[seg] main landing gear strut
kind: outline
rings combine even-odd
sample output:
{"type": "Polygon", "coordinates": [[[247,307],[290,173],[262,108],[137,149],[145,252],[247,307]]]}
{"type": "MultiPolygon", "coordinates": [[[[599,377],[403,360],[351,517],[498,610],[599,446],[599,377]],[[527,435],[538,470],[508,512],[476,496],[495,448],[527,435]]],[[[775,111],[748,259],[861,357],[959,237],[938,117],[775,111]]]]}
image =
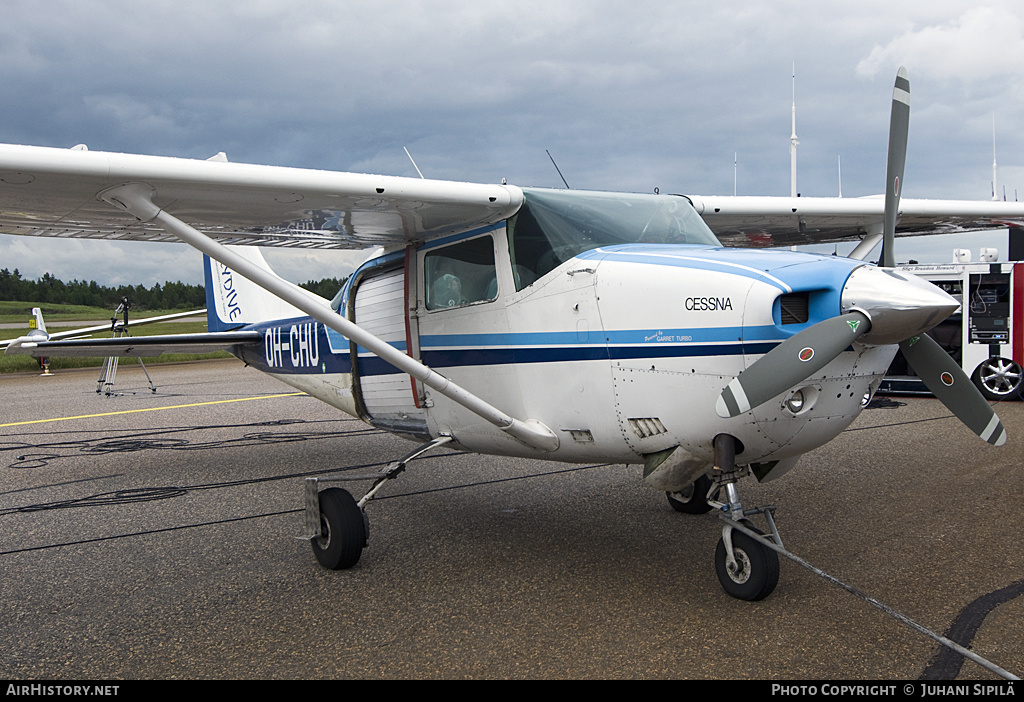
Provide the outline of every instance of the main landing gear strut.
{"type": "Polygon", "coordinates": [[[714,479],[704,478],[711,483],[707,493],[706,505],[719,510],[719,515],[724,523],[715,556],[716,572],[723,589],[734,598],[750,601],[761,600],[773,592],[778,582],[780,566],[777,552],[766,545],[767,540],[782,547],[782,541],[774,521],[774,506],[745,509],[740,501],[736,485],[738,479],[750,473],[749,467],[738,468],[735,463],[736,439],[728,434],[720,434],[714,439],[715,459],[714,479]],[[768,537],[753,525],[749,517],[763,515],[772,534],[768,537]],[[724,489],[728,500],[722,503],[715,498],[724,489]]]}
{"type": "Polygon", "coordinates": [[[407,463],[427,452],[451,441],[451,437],[441,436],[420,447],[403,458],[386,466],[376,476],[312,477],[305,480],[305,533],[299,538],[310,541],[314,553],[319,563],[326,568],[334,570],[347,569],[356,565],[364,548],[368,543],[369,525],[365,507],[385,482],[396,477],[405,470],[407,463]],[[347,490],[337,487],[320,488],[320,483],[361,480],[374,479],[373,484],[364,496],[357,502],[347,490]]]}

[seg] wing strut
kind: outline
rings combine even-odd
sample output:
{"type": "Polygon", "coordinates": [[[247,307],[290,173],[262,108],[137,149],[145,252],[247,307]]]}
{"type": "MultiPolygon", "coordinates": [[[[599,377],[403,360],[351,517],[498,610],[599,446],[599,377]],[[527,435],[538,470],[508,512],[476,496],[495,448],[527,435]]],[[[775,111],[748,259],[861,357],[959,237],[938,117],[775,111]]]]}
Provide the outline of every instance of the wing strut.
{"type": "Polygon", "coordinates": [[[883,238],[883,225],[879,224],[870,227],[868,232],[861,241],[847,257],[856,260],[864,260],[867,256],[883,238]]]}
{"type": "Polygon", "coordinates": [[[194,228],[164,211],[153,203],[154,189],[143,183],[130,183],[105,190],[98,195],[100,199],[133,215],[142,221],[155,223],[166,231],[289,303],[404,372],[529,446],[548,452],[556,450],[559,444],[558,436],[542,423],[535,419],[519,420],[508,415],[340,315],[303,289],[266,272],[194,228]]]}

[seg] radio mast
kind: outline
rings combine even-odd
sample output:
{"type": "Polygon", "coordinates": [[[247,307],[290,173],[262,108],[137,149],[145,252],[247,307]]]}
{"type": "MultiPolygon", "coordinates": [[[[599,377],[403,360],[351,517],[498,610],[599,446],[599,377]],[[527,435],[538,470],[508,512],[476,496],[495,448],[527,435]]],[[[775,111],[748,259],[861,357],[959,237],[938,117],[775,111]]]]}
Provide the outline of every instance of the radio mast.
{"type": "Polygon", "coordinates": [[[995,115],[993,112],[992,124],[993,122],[993,161],[992,168],[993,166],[992,189],[992,200],[998,200],[997,177],[996,146],[995,115]]]}
{"type": "Polygon", "coordinates": [[[796,154],[798,142],[799,143],[796,132],[796,115],[795,92],[795,61],[793,65],[792,90],[793,97],[792,102],[792,131],[790,139],[791,173],[791,197],[797,197],[797,158],[796,154]]]}

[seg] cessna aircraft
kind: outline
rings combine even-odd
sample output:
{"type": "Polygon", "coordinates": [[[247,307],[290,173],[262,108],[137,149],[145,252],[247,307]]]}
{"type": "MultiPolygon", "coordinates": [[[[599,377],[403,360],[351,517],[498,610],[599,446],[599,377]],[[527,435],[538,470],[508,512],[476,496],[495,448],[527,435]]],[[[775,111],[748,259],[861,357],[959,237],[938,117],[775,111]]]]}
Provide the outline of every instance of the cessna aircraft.
{"type": "Polygon", "coordinates": [[[801,455],[824,444],[846,429],[870,400],[898,347],[931,389],[976,435],[997,446],[1007,439],[999,419],[960,369],[925,333],[959,306],[938,288],[894,269],[893,236],[900,233],[978,228],[1024,222],[1024,206],[1014,203],[899,201],[909,121],[909,81],[901,68],[894,91],[886,196],[881,199],[721,198],[536,189],[236,164],[219,157],[204,161],[22,146],[0,146],[0,232],[22,235],[184,241],[206,254],[209,333],[96,341],[18,341],[6,352],[32,354],[144,355],[168,350],[226,348],[254,367],[371,424],[421,443],[415,451],[389,466],[358,503],[346,489],[307,487],[308,536],[319,563],[332,569],[353,567],[367,542],[366,502],[411,459],[443,443],[475,452],[573,462],[642,464],[644,482],[667,493],[674,508],[693,514],[719,509],[726,523],[715,555],[718,578],[729,595],[753,601],[770,595],[779,578],[778,535],[770,510],[743,508],[736,485],[742,476],[771,481],[788,472],[801,455]],[[384,249],[364,263],[330,302],[276,277],[253,245],[384,249]],[[792,243],[797,236],[824,242],[853,235],[865,239],[849,258],[773,250],[723,247],[713,230],[730,244],[792,243]],[[881,239],[881,266],[863,261],[881,239]],[[760,513],[772,533],[766,537],[749,522],[760,513]]]}

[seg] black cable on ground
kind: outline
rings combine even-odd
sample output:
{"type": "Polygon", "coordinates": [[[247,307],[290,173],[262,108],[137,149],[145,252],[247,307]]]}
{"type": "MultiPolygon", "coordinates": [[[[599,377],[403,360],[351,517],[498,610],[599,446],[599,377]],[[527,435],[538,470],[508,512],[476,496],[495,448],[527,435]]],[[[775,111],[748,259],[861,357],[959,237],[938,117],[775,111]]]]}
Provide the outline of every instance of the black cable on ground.
{"type": "MultiPolygon", "coordinates": [[[[40,505],[29,506],[1,512],[0,515],[15,513],[29,513],[54,509],[91,506],[106,506],[181,496],[195,490],[210,489],[314,475],[324,475],[325,471],[315,471],[308,473],[292,474],[249,480],[180,488],[169,487],[119,491],[78,499],[40,505]]],[[[0,551],[0,556],[127,538],[194,528],[199,528],[253,519],[299,513],[304,509],[298,509],[256,514],[192,524],[187,524],[95,538],[0,551]]],[[[604,467],[611,464],[595,464],[505,478],[460,484],[426,490],[383,497],[378,499],[405,497],[536,478],[604,467]]],[[[329,472],[350,471],[382,466],[387,464],[379,463],[348,467],[329,472]]],[[[416,460],[425,460],[463,454],[460,452],[421,457],[416,460]]]]}

